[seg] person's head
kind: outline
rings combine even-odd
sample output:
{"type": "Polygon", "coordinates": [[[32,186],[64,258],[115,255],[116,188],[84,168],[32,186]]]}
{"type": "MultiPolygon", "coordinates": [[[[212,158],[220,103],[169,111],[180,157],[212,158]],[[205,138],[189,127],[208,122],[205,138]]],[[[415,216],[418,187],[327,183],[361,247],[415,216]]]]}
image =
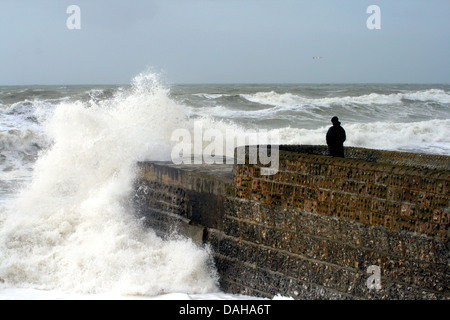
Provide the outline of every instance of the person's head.
{"type": "Polygon", "coordinates": [[[340,123],[338,117],[334,116],[331,120],[332,124],[335,125],[340,125],[340,123]]]}

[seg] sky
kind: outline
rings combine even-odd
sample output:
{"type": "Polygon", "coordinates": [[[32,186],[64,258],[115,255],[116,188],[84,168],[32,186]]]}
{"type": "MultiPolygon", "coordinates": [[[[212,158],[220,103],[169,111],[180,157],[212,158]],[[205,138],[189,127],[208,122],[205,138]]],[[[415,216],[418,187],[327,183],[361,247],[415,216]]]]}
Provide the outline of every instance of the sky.
{"type": "Polygon", "coordinates": [[[176,84],[209,83],[450,83],[450,0],[201,0],[0,0],[0,85],[128,84],[139,73],[149,71],[161,73],[168,82],[176,84]],[[371,4],[379,7],[379,13],[366,11],[371,4]],[[79,13],[67,10],[70,5],[78,5],[79,13]],[[368,28],[368,19],[372,26],[377,23],[380,28],[368,28]]]}

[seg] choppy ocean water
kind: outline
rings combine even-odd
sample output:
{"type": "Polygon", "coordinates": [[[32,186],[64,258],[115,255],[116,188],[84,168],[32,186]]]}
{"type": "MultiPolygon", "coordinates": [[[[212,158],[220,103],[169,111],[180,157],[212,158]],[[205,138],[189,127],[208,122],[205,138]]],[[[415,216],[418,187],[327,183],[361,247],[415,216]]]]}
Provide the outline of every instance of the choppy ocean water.
{"type": "Polygon", "coordinates": [[[140,297],[145,298],[247,298],[224,294],[217,288],[217,277],[208,248],[200,247],[181,237],[163,241],[150,231],[144,231],[134,217],[130,205],[136,162],[142,160],[170,160],[174,144],[173,133],[180,128],[193,133],[196,126],[226,135],[244,136],[249,132],[268,132],[284,144],[325,144],[325,136],[332,116],[338,116],[347,133],[346,146],[450,155],[450,85],[374,85],[325,85],[162,85],[155,74],[140,74],[127,86],[78,86],[0,87],[0,299],[29,298],[43,299],[140,297]]]}

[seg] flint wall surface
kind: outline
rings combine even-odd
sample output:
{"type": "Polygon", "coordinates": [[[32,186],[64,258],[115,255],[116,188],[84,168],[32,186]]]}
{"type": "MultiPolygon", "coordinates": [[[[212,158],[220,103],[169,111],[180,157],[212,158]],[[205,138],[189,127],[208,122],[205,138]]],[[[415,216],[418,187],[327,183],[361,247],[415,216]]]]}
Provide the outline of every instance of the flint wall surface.
{"type": "Polygon", "coordinates": [[[346,158],[334,158],[326,156],[326,148],[319,146],[279,146],[279,171],[273,175],[261,175],[263,164],[213,165],[174,165],[169,163],[153,162],[140,163],[141,174],[136,183],[136,201],[138,215],[163,236],[177,229],[202,243],[207,243],[212,249],[220,280],[221,289],[227,292],[269,297],[279,294],[300,299],[449,299],[449,184],[450,180],[449,157],[352,148],[346,148],[346,158]],[[381,273],[380,289],[369,288],[367,282],[372,275],[370,266],[376,266],[381,273]]]}

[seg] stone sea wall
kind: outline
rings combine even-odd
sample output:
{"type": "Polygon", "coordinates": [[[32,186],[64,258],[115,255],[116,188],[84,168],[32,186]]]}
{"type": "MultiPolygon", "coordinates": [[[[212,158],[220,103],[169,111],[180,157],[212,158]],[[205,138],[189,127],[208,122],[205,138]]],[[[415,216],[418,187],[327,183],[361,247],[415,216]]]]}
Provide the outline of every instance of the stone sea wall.
{"type": "Polygon", "coordinates": [[[262,175],[262,164],[208,165],[176,165],[166,162],[139,162],[140,174],[136,184],[136,213],[163,236],[177,230],[211,247],[220,279],[221,289],[227,292],[269,297],[279,294],[300,299],[449,299],[449,206],[450,157],[352,148],[346,148],[346,158],[326,157],[326,148],[322,146],[279,146],[279,171],[273,175],[262,175]]]}

